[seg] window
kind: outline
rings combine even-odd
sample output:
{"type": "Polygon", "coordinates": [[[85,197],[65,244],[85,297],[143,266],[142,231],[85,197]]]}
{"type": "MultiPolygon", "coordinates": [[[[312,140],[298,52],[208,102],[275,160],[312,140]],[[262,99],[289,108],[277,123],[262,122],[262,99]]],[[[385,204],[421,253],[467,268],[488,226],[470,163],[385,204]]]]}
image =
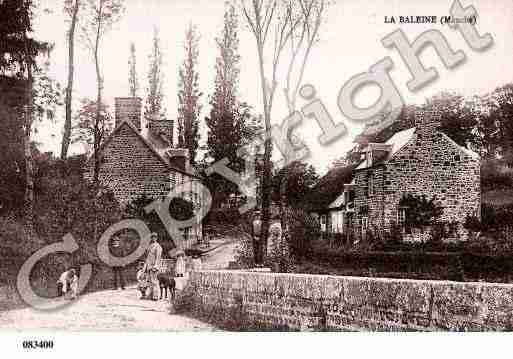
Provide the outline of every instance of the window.
{"type": "Polygon", "coordinates": [[[372,174],[370,174],[368,178],[368,196],[373,196],[374,194],[374,183],[372,174]]]}
{"type": "Polygon", "coordinates": [[[397,214],[397,222],[399,226],[404,226],[406,221],[406,208],[404,207],[399,207],[397,214]]]}
{"type": "Polygon", "coordinates": [[[371,167],[372,166],[373,158],[372,151],[368,151],[366,157],[367,165],[366,163],[367,167],[371,167]]]}
{"type": "Polygon", "coordinates": [[[174,172],[173,171],[170,175],[170,187],[172,191],[175,188],[176,184],[176,173],[174,172]]]}
{"type": "Polygon", "coordinates": [[[362,217],[361,222],[361,229],[362,235],[366,235],[368,227],[368,217],[362,217]]]}

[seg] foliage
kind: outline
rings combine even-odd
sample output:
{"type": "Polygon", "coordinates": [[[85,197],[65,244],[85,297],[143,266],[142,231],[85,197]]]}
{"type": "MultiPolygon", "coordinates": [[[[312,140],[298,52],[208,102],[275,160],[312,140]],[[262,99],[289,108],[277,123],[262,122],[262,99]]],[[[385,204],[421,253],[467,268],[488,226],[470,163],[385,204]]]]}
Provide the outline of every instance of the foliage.
{"type": "MultiPolygon", "coordinates": [[[[237,151],[254,139],[260,131],[260,124],[259,119],[251,115],[251,107],[245,103],[238,101],[239,67],[240,57],[239,52],[238,21],[234,6],[229,5],[224,15],[224,25],[221,35],[215,39],[219,53],[217,57],[215,66],[216,74],[214,91],[210,99],[211,109],[210,114],[204,119],[208,128],[206,162],[215,162],[227,158],[231,169],[239,173],[244,170],[243,160],[237,155],[237,151]]],[[[213,207],[216,208],[225,203],[230,195],[238,193],[237,186],[232,182],[217,174],[208,177],[208,187],[214,190],[213,207]]]]}
{"type": "Polygon", "coordinates": [[[112,29],[113,25],[119,21],[125,10],[124,4],[124,0],[83,0],[83,9],[81,9],[82,16],[79,22],[81,31],[82,40],[88,50],[92,52],[93,56],[98,56],[97,50],[104,35],[112,29]]]}
{"type": "Polygon", "coordinates": [[[512,158],[513,148],[513,125],[511,122],[511,117],[513,113],[513,84],[507,84],[496,89],[483,99],[484,108],[488,110],[481,115],[481,122],[480,131],[483,132],[483,140],[487,146],[487,149],[490,155],[499,154],[506,158],[509,164],[513,164],[512,158]]]}
{"type": "MultiPolygon", "coordinates": [[[[163,253],[167,253],[172,249],[176,247],[175,239],[171,238],[165,226],[158,215],[155,211],[148,213],[144,210],[146,206],[155,201],[155,199],[142,195],[127,205],[125,209],[124,218],[135,218],[143,220],[147,225],[151,231],[157,233],[163,248],[163,253]]],[[[182,221],[189,219],[193,216],[193,207],[192,203],[180,198],[173,198],[170,203],[169,210],[170,215],[177,220],[182,221]]]]}
{"type": "Polygon", "coordinates": [[[399,203],[400,207],[406,207],[406,213],[405,224],[411,228],[419,228],[433,224],[443,213],[443,207],[436,204],[436,196],[428,200],[425,195],[418,196],[410,194],[404,194],[399,203]]]}
{"type": "Polygon", "coordinates": [[[305,197],[310,196],[311,191],[315,184],[316,184],[319,177],[313,166],[300,161],[295,161],[281,169],[273,176],[272,183],[272,197],[273,201],[278,202],[280,201],[280,192],[281,184],[284,179],[286,173],[287,204],[293,206],[298,206],[299,204],[304,202],[305,197]]]}
{"type": "Polygon", "coordinates": [[[483,192],[484,191],[506,189],[512,188],[513,186],[512,171],[506,165],[504,161],[493,159],[489,159],[481,161],[481,184],[483,192]]]}
{"type": "Polygon", "coordinates": [[[430,110],[435,109],[441,112],[441,123],[440,130],[449,136],[453,140],[460,145],[464,147],[469,147],[478,148],[479,142],[474,130],[477,125],[477,121],[472,102],[466,100],[463,96],[456,93],[447,92],[443,92],[434,96],[427,100],[426,104],[421,107],[421,110],[430,110]]]}
{"type": "Polygon", "coordinates": [[[255,268],[256,263],[255,262],[253,244],[252,239],[248,236],[242,238],[238,245],[236,249],[234,259],[236,268],[242,269],[255,268]]]}
{"type": "Polygon", "coordinates": [[[23,142],[23,122],[20,118],[20,109],[24,103],[24,82],[15,78],[0,76],[0,106],[0,169],[0,188],[9,189],[0,191],[0,213],[12,211],[23,207],[23,200],[25,184],[25,162],[23,142]]]}
{"type": "Polygon", "coordinates": [[[60,240],[66,233],[71,233],[77,241],[80,248],[75,257],[79,262],[99,262],[96,251],[96,247],[101,234],[110,226],[122,218],[118,203],[111,192],[106,189],[101,189],[98,193],[88,181],[84,181],[81,170],[75,170],[70,167],[71,162],[59,162],[50,160],[47,166],[40,165],[36,190],[36,223],[37,233],[48,241],[60,240]]]}
{"type": "Polygon", "coordinates": [[[197,67],[199,54],[198,46],[199,38],[196,27],[191,24],[186,32],[186,36],[184,48],[185,50],[185,59],[179,71],[178,98],[178,146],[181,148],[187,148],[189,151],[191,163],[195,163],[196,154],[199,144],[199,119],[201,108],[200,99],[202,95],[199,89],[199,76],[197,67]]]}
{"type": "Polygon", "coordinates": [[[312,240],[319,237],[320,233],[320,223],[312,216],[304,210],[299,208],[291,208],[293,207],[285,209],[285,214],[287,217],[287,222],[289,226],[289,243],[291,256],[300,257],[308,256],[310,254],[311,244],[312,240]]]}
{"type": "Polygon", "coordinates": [[[96,118],[97,110],[97,103],[89,99],[82,99],[81,103],[81,107],[75,116],[72,131],[72,143],[82,143],[90,148],[93,146],[95,138],[95,133],[101,147],[112,131],[114,126],[113,118],[108,109],[108,105],[104,104],[100,107],[100,118],[98,122],[96,118]]]}
{"type": "Polygon", "coordinates": [[[351,165],[347,166],[338,166],[330,169],[327,174],[320,178],[310,192],[310,195],[305,198],[305,205],[314,210],[324,209],[339,197],[342,194],[343,184],[351,183],[354,166],[351,165]]]}
{"type": "Polygon", "coordinates": [[[124,12],[124,0],[85,0],[84,7],[81,11],[83,14],[79,23],[80,27],[82,40],[89,52],[96,71],[96,80],[97,90],[96,103],[97,103],[93,126],[94,132],[93,140],[94,162],[93,182],[99,188],[99,175],[101,164],[100,152],[103,133],[101,107],[104,81],[101,68],[101,46],[103,37],[113,26],[121,17],[124,12]]]}
{"type": "Polygon", "coordinates": [[[165,119],[165,109],[163,105],[163,96],[164,76],[162,67],[163,65],[163,56],[160,45],[160,40],[158,28],[154,28],[153,44],[152,51],[149,57],[150,65],[147,77],[148,82],[146,102],[144,112],[144,118],[148,121],[156,119],[165,119]]]}
{"type": "Polygon", "coordinates": [[[25,73],[28,66],[32,66],[34,70],[37,69],[36,60],[37,55],[50,52],[52,46],[48,43],[39,41],[28,37],[33,31],[32,24],[35,7],[34,1],[30,0],[3,0],[0,4],[0,73],[3,75],[9,75],[21,78],[25,77],[25,73]]]}
{"type": "Polygon", "coordinates": [[[11,215],[8,215],[0,217],[0,225],[2,229],[0,232],[0,253],[3,258],[15,257],[18,258],[26,258],[40,248],[42,243],[38,238],[33,236],[22,223],[19,222],[18,219],[11,215]]]}

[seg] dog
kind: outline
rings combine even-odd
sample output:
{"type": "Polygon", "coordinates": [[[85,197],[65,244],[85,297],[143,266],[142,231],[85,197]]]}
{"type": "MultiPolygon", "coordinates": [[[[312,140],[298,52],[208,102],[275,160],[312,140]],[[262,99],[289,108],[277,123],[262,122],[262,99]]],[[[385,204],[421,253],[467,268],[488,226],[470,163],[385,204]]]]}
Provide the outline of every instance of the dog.
{"type": "Polygon", "coordinates": [[[164,273],[160,273],[156,276],[159,282],[160,292],[160,299],[164,299],[164,292],[166,300],[168,297],[168,288],[169,290],[170,298],[174,300],[175,296],[176,283],[174,279],[170,274],[164,273]]]}

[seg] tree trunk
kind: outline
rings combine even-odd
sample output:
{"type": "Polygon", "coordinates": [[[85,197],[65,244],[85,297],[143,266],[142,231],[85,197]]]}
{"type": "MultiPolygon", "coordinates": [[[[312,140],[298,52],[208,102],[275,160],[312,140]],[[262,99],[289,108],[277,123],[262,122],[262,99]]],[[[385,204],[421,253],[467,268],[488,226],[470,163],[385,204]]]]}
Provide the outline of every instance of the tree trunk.
{"type": "Polygon", "coordinates": [[[259,64],[264,107],[264,114],[265,126],[267,135],[265,136],[263,173],[261,181],[262,193],[262,223],[260,244],[257,258],[256,259],[257,264],[262,264],[266,253],[270,222],[270,207],[271,177],[271,158],[272,144],[270,135],[271,131],[271,109],[269,105],[269,97],[265,75],[263,52],[263,48],[264,44],[258,38],[258,48],[259,64]]]}
{"type": "Polygon", "coordinates": [[[24,201],[26,221],[27,226],[32,232],[34,223],[34,166],[31,147],[31,132],[33,121],[33,85],[32,58],[29,50],[27,34],[25,32],[25,51],[27,72],[25,108],[24,119],[24,133],[23,140],[25,163],[26,181],[24,201]]]}
{"type": "Polygon", "coordinates": [[[75,5],[73,9],[71,24],[68,37],[69,54],[68,55],[68,83],[66,91],[66,95],[65,104],[66,108],[63,138],[61,148],[61,159],[66,159],[71,139],[72,107],[72,96],[74,76],[74,38],[79,6],[79,0],[75,0],[75,5]]]}
{"type": "Polygon", "coordinates": [[[94,127],[94,173],[93,180],[94,184],[97,189],[99,188],[100,157],[100,132],[101,110],[102,98],[103,80],[101,74],[99,59],[99,51],[101,28],[101,21],[98,25],[95,47],[94,58],[96,71],[97,83],[97,92],[96,113],[94,127]]]}

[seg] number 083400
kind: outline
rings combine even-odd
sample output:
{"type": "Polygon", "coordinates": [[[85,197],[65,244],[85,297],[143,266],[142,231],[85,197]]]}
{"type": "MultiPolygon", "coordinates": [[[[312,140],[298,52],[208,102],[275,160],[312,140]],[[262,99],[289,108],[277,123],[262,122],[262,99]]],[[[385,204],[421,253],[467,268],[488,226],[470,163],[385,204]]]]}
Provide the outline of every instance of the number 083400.
{"type": "Polygon", "coordinates": [[[54,344],[53,340],[24,340],[22,344],[23,345],[23,349],[52,349],[54,345],[54,344]]]}

